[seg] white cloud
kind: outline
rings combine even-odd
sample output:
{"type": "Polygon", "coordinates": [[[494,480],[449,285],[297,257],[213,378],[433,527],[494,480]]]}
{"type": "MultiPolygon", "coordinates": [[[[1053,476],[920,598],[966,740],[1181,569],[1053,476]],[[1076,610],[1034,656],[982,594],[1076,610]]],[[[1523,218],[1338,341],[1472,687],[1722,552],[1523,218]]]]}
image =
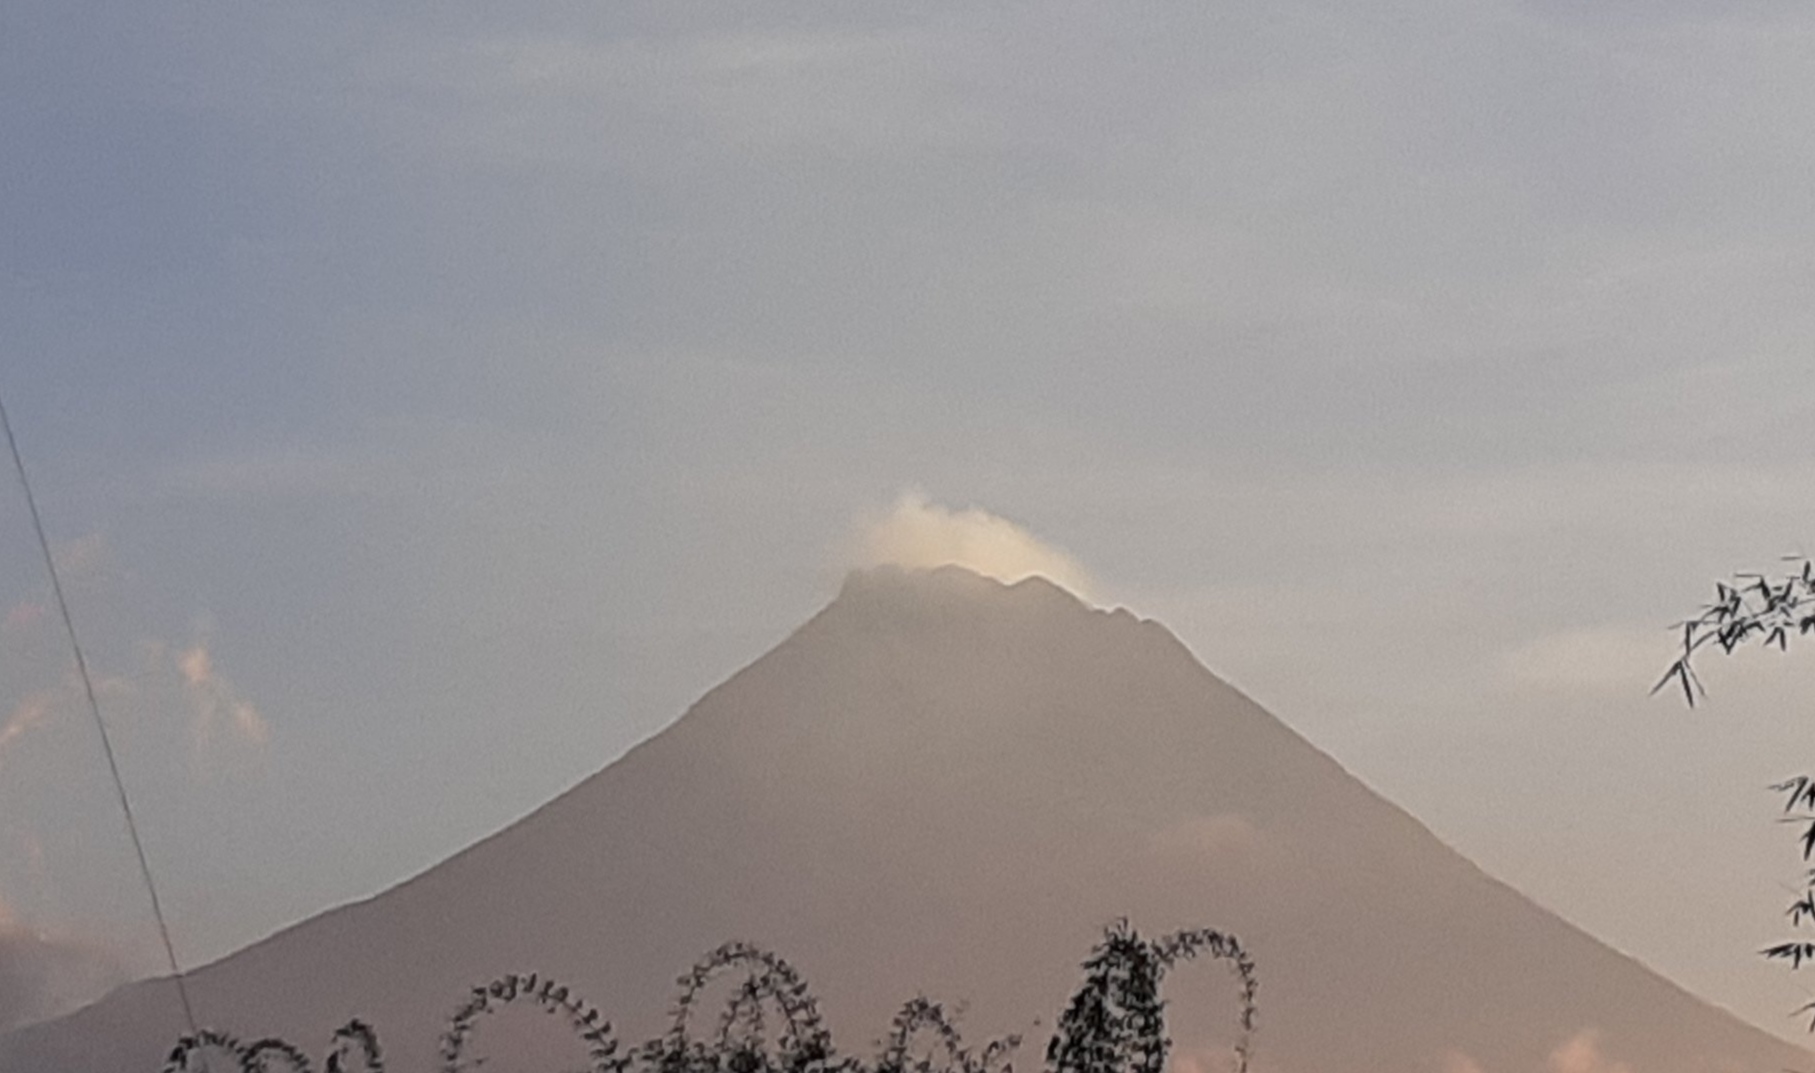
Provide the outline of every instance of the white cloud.
{"type": "Polygon", "coordinates": [[[904,492],[886,515],[862,525],[850,558],[853,565],[864,567],[891,565],[913,569],[928,569],[954,564],[1009,584],[1037,574],[1087,599],[1094,584],[1080,564],[1066,552],[1043,541],[1019,525],[975,506],[957,510],[930,501],[922,491],[904,492]]]}

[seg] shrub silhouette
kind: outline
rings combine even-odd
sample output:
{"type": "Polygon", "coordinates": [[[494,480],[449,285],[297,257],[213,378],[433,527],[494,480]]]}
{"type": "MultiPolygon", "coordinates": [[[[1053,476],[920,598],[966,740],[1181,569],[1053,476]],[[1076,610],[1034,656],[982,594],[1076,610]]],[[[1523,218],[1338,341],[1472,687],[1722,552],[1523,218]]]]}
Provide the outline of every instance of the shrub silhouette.
{"type": "MultiPolygon", "coordinates": [[[[1715,598],[1677,626],[1681,631],[1679,654],[1652,689],[1653,694],[1674,682],[1691,708],[1706,691],[1695,669],[1695,659],[1712,649],[1726,656],[1750,644],[1787,652],[1791,639],[1815,632],[1815,560],[1795,554],[1783,560],[1792,565],[1777,577],[1751,572],[1739,573],[1715,583],[1715,598]]],[[[1815,777],[1802,773],[1771,786],[1770,790],[1784,796],[1783,821],[1801,828],[1799,840],[1805,870],[1802,892],[1785,910],[1793,928],[1815,922],[1815,868],[1806,867],[1815,862],[1815,777]]],[[[1793,970],[1815,962],[1815,941],[1789,940],[1769,945],[1760,952],[1766,959],[1788,961],[1793,970]]],[[[1795,1012],[1812,1016],[1808,1027],[1815,1032],[1815,1002],[1809,1002],[1795,1012]]]]}
{"type": "Polygon", "coordinates": [[[1017,1035],[991,1041],[978,1053],[966,1047],[954,1022],[941,1005],[922,996],[918,996],[904,1005],[893,1020],[890,1033],[872,1069],[872,1073],[1010,1073],[1009,1058],[1021,1041],[1017,1035]],[[914,1038],[924,1030],[936,1036],[944,1061],[936,1061],[930,1056],[912,1056],[911,1048],[914,1038]]]}
{"type": "MultiPolygon", "coordinates": [[[[919,995],[897,1012],[873,1062],[839,1056],[806,981],[781,957],[747,943],[731,942],[709,953],[680,979],[668,1032],[630,1051],[621,1051],[609,1021],[569,987],[535,973],[510,974],[475,988],[451,1016],[440,1042],[440,1073],[474,1073],[484,1060],[467,1055],[480,1019],[523,1003],[560,1018],[587,1048],[588,1073],[711,1073],[1013,1073],[1011,1058],[1020,1041],[1015,1035],[990,1041],[977,1051],[969,1047],[943,1006],[919,995]],[[692,1032],[699,997],[713,979],[741,971],[746,975],[726,1003],[708,1039],[692,1032]],[[929,1037],[931,1050],[916,1050],[916,1042],[929,1037]]],[[[1142,938],[1124,919],[1109,927],[1083,964],[1085,978],[1062,1014],[1046,1053],[1048,1073],[1162,1073],[1169,1048],[1160,986],[1168,969],[1202,954],[1228,961],[1239,982],[1234,1069],[1246,1073],[1251,1057],[1258,985],[1252,960],[1235,937],[1209,929],[1181,931],[1154,941],[1142,938]]],[[[285,1041],[267,1038],[248,1045],[216,1031],[182,1037],[164,1065],[164,1073],[314,1073],[306,1054],[285,1041]]],[[[356,1019],[333,1034],[324,1073],[384,1073],[378,1038],[370,1026],[356,1019]]]]}
{"type": "Polygon", "coordinates": [[[834,1057],[832,1043],[807,984],[784,959],[749,944],[732,941],[711,952],[680,979],[670,1031],[642,1047],[640,1055],[649,1073],[824,1073],[844,1067],[834,1057]],[[712,979],[742,967],[750,974],[728,1002],[712,1043],[692,1038],[688,1030],[698,997],[712,979]],[[765,1045],[764,1003],[771,1004],[782,1014],[782,1032],[772,1053],[765,1045]]]}
{"type": "MultiPolygon", "coordinates": [[[[243,1045],[231,1035],[205,1029],[197,1035],[182,1038],[169,1056],[164,1067],[165,1073],[312,1073],[312,1067],[305,1053],[286,1041],[270,1038],[243,1045]]],[[[323,1073],[385,1073],[375,1030],[356,1018],[334,1032],[323,1073]]]]}
{"type": "Polygon", "coordinates": [[[215,1073],[228,1070],[249,1073],[259,1073],[248,1048],[232,1036],[212,1030],[203,1030],[196,1035],[183,1037],[168,1058],[164,1069],[165,1073],[215,1073]]]}
{"type": "Polygon", "coordinates": [[[1239,1033],[1234,1048],[1238,1073],[1245,1073],[1250,1058],[1257,986],[1253,963],[1235,938],[1209,929],[1178,932],[1155,942],[1145,940],[1123,920],[1111,927],[1085,963],[1085,981],[1066,1008],[1046,1052],[1051,1073],[1162,1073],[1171,1041],[1165,1034],[1164,1005],[1158,991],[1165,972],[1178,962],[1204,953],[1229,961],[1240,982],[1239,1033]]]}
{"type": "Polygon", "coordinates": [[[441,1073],[471,1073],[477,1063],[467,1062],[465,1052],[478,1018],[519,1002],[532,1005],[549,1014],[563,1016],[572,1032],[586,1043],[590,1073],[621,1073],[628,1063],[617,1056],[617,1044],[611,1029],[598,1010],[582,999],[567,986],[534,973],[518,975],[514,973],[473,989],[468,999],[452,1016],[441,1040],[441,1073]]]}
{"type": "Polygon", "coordinates": [[[325,1065],[325,1073],[383,1073],[384,1069],[377,1037],[373,1029],[362,1021],[355,1019],[335,1032],[331,1042],[331,1049],[325,1065]]]}

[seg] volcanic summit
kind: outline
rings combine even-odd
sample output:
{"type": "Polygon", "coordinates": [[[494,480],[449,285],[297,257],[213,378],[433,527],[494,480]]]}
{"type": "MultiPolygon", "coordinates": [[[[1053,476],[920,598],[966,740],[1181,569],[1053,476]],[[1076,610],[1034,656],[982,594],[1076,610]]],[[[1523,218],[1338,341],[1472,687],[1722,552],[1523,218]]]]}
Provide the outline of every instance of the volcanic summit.
{"type": "MultiPolygon", "coordinates": [[[[353,1015],[378,1025],[393,1071],[429,1071],[441,1025],[471,985],[526,967],[570,981],[636,1041],[661,1031],[673,977],[720,941],[746,939],[783,954],[810,980],[842,1047],[863,1053],[916,992],[965,1004],[968,1033],[1028,1035],[1017,1065],[1033,1069],[1091,942],[1120,917],[1150,932],[1205,925],[1237,934],[1258,963],[1261,986],[1256,1069],[1280,1073],[1536,1073],[1573,1054],[1639,1073],[1778,1072],[1809,1056],[1701,1001],[1490,878],[1196,660],[1164,627],[1122,611],[1097,611],[1038,577],[1007,586],[953,567],[919,573],[884,567],[851,575],[833,602],[778,646],[707,694],[674,724],[525,819],[378,896],[320,914],[192,974],[196,1008],[207,1022],[246,1037],[274,1034],[314,1044],[353,1015]]],[[[183,1029],[169,987],[155,981],[128,986],[82,1012],[0,1038],[0,1069],[49,1073],[152,1071],[183,1029]]],[[[1233,1031],[1233,998],[1220,971],[1200,966],[1169,1005],[1176,1066],[1217,1069],[1233,1031]]]]}

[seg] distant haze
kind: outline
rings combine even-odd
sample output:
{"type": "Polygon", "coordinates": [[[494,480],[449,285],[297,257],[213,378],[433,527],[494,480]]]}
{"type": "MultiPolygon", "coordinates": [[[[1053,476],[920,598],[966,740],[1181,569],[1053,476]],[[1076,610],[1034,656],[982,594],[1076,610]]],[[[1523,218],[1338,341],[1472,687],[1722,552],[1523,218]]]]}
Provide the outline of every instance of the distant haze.
{"type": "MultiPolygon", "coordinates": [[[[1815,122],[1815,5],[1804,0],[752,1],[5,0],[0,7],[0,377],[185,966],[203,964],[430,867],[587,780],[812,616],[854,563],[955,561],[1010,578],[1028,570],[1165,623],[1207,666],[1483,866],[1566,919],[1794,1043],[1815,979],[1759,960],[1804,869],[1767,786],[1814,763],[1808,651],[1711,662],[1706,707],[1647,693],[1712,578],[1815,549],[1815,122]]],[[[9,940],[143,976],[164,958],[20,495],[0,487],[0,904],[9,940]]],[[[0,1022],[34,1017],[91,993],[0,984],[0,1022]]],[[[1565,1055],[1616,1055],[1612,1030],[1565,1055]]],[[[1237,844],[1232,818],[1200,833],[1237,844]]]]}
{"type": "MultiPolygon", "coordinates": [[[[395,1073],[427,1073],[441,1021],[471,986],[515,970],[552,974],[600,1004],[631,1043],[662,1029],[672,977],[724,939],[752,940],[784,954],[809,978],[844,1049],[867,1054],[899,1005],[920,992],[962,1005],[973,1038],[1025,1032],[1020,1067],[1033,1069],[1091,942],[1118,916],[1151,933],[1205,925],[1237,934],[1260,966],[1260,1073],[1779,1073],[1812,1057],[1694,997],[1491,879],[1245,697],[1203,669],[1164,627],[1126,612],[1093,611],[1042,578],[1007,586],[952,567],[927,573],[886,568],[850,575],[837,599],[776,648],[711,691],[678,722],[530,817],[375,899],[328,912],[195,974],[191,986],[206,1020],[248,1038],[276,1032],[314,1047],[350,1015],[377,1023],[395,1073]]],[[[138,984],[75,1016],[0,1038],[0,1067],[46,1073],[104,1073],[149,1067],[182,1029],[167,983],[138,984]]],[[[1224,1069],[1235,1030],[1234,982],[1219,965],[1181,968],[1167,991],[1178,1073],[1224,1069]]]]}

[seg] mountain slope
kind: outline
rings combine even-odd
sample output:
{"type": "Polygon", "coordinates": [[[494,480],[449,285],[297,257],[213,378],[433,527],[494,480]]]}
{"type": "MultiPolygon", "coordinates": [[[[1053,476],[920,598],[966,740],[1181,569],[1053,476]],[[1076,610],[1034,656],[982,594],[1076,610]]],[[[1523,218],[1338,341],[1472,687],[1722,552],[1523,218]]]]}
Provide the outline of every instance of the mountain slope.
{"type": "MultiPolygon", "coordinates": [[[[472,984],[526,967],[572,982],[638,1041],[662,1028],[672,979],[705,950],[728,938],[747,938],[783,953],[810,979],[845,1049],[866,1049],[901,1002],[917,992],[967,1002],[972,1033],[1028,1032],[1027,1069],[1077,979],[1076,964],[1105,923],[1124,915],[1148,932],[1205,924],[1237,933],[1257,958],[1262,982],[1257,1069],[1293,1073],[1546,1069],[1550,1054],[1572,1039],[1640,1072],[1779,1070],[1808,1056],[1701,1002],[1493,881],[1201,665],[1160,625],[1090,609],[1043,580],[1006,586],[948,568],[925,575],[882,570],[852,576],[837,599],[784,643],[707,695],[674,725],[530,817],[376,898],[325,913],[194,974],[192,991],[207,1021],[247,1036],[275,1033],[312,1045],[355,1013],[378,1023],[395,1071],[429,1070],[441,1021],[472,984]]],[[[151,1070],[179,1032],[168,988],[140,984],[70,1017],[0,1039],[0,1069],[58,1073],[151,1070]]],[[[1170,993],[1180,1063],[1208,1068],[1233,1019],[1232,999],[1221,973],[1193,969],[1170,993]]]]}

